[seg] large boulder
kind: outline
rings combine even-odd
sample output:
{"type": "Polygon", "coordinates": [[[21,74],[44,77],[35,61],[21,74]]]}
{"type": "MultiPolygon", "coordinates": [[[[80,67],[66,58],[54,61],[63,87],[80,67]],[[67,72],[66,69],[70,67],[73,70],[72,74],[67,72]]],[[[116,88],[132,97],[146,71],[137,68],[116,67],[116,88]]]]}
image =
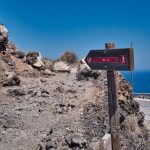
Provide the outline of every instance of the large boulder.
{"type": "Polygon", "coordinates": [[[80,135],[76,134],[74,135],[73,135],[66,137],[65,142],[66,140],[66,142],[70,148],[76,148],[74,149],[80,148],[81,149],[86,147],[87,145],[87,140],[82,136],[84,135],[80,135]]]}
{"type": "Polygon", "coordinates": [[[41,54],[38,52],[30,52],[28,53],[27,53],[25,58],[25,62],[31,65],[36,68],[40,68],[44,65],[42,59],[41,54]]]}
{"type": "Polygon", "coordinates": [[[5,51],[6,49],[6,47],[8,43],[8,31],[6,27],[2,24],[0,22],[0,51],[5,51]]]}
{"type": "Polygon", "coordinates": [[[69,67],[65,62],[59,61],[55,63],[54,66],[54,71],[66,72],[70,72],[70,68],[69,67]]]}
{"type": "Polygon", "coordinates": [[[36,62],[31,65],[36,68],[41,68],[43,66],[43,62],[41,58],[42,57],[37,57],[36,62]]]}
{"type": "Polygon", "coordinates": [[[37,59],[38,56],[39,58],[39,52],[30,52],[26,54],[25,62],[31,65],[35,63],[37,59]]]}
{"type": "Polygon", "coordinates": [[[6,86],[19,86],[20,84],[20,80],[17,74],[13,73],[7,73],[7,78],[3,81],[2,85],[5,87],[6,86]]]}
{"type": "Polygon", "coordinates": [[[8,56],[1,56],[1,60],[6,64],[9,66],[10,66],[11,69],[14,69],[16,66],[15,62],[8,56]]]}
{"type": "Polygon", "coordinates": [[[81,61],[81,62],[78,67],[77,72],[77,79],[80,80],[87,79],[85,78],[91,77],[95,79],[97,79],[100,73],[100,71],[92,71],[89,66],[88,66],[84,60],[83,58],[81,61]]]}
{"type": "Polygon", "coordinates": [[[19,50],[15,51],[12,51],[11,54],[13,55],[17,58],[23,59],[25,57],[25,53],[21,51],[17,51],[19,50]]]}

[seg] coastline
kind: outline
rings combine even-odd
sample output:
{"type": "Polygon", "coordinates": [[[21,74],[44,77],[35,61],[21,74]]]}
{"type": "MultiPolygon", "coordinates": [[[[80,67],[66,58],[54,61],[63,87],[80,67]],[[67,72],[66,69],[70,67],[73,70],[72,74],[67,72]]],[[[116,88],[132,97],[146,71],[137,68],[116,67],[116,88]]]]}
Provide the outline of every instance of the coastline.
{"type": "Polygon", "coordinates": [[[134,97],[134,100],[137,101],[146,101],[147,102],[148,101],[149,103],[150,99],[150,98],[146,98],[134,97]]]}
{"type": "Polygon", "coordinates": [[[150,101],[150,93],[135,93],[134,91],[133,96],[134,98],[147,99],[149,99],[150,101]]]}
{"type": "Polygon", "coordinates": [[[123,72],[123,71],[121,72],[126,80],[130,83],[132,83],[133,87],[134,95],[145,95],[150,96],[150,84],[149,86],[150,80],[150,70],[135,70],[134,72],[133,70],[133,75],[132,77],[133,81],[131,81],[131,72],[127,71],[123,72]]]}

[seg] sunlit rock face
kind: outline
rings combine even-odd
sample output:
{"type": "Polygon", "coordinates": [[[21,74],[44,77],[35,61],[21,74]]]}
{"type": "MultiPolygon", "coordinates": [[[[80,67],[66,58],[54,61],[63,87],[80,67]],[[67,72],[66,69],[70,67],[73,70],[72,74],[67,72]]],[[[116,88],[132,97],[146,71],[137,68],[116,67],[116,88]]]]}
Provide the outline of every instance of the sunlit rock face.
{"type": "Polygon", "coordinates": [[[0,51],[5,51],[6,49],[6,48],[8,41],[8,31],[6,27],[2,24],[0,22],[0,51]]]}

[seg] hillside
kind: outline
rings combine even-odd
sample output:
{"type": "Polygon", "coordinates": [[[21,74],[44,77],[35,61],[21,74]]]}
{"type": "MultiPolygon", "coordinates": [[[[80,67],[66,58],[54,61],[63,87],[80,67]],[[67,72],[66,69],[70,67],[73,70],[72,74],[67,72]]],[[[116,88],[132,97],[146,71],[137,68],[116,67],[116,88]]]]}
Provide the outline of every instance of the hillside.
{"type": "MultiPolygon", "coordinates": [[[[44,59],[39,52],[30,52],[26,54],[23,52],[15,48],[12,44],[8,42],[8,37],[6,36],[7,40],[0,40],[1,47],[0,56],[0,137],[0,149],[5,150],[55,150],[53,149],[62,150],[96,150],[97,144],[106,133],[109,132],[109,125],[107,95],[107,86],[106,71],[102,71],[92,72],[85,64],[78,62],[68,64],[59,60],[54,60],[44,59]]],[[[121,149],[124,150],[130,149],[131,150],[150,150],[150,135],[148,130],[143,123],[144,121],[144,114],[139,111],[139,104],[132,99],[132,89],[130,85],[118,71],[117,77],[119,100],[121,139],[121,149]]],[[[0,39],[3,39],[2,35],[2,34],[0,39]]]]}

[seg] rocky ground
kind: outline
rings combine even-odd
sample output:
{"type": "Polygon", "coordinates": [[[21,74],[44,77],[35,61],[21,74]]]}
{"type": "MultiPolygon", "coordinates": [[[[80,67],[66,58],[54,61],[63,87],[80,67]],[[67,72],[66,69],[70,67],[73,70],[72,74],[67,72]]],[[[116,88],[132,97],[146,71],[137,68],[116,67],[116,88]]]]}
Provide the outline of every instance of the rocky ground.
{"type": "MultiPolygon", "coordinates": [[[[92,72],[83,62],[81,63],[66,64],[66,62],[43,59],[39,52],[30,52],[26,54],[17,50],[8,43],[6,49],[0,52],[0,133],[0,149],[5,150],[85,150],[96,150],[96,143],[98,143],[105,134],[109,132],[109,122],[107,96],[107,87],[106,72],[104,71],[92,72]]],[[[144,121],[144,114],[139,109],[139,104],[133,100],[132,93],[132,89],[128,82],[124,79],[122,75],[118,73],[117,77],[119,100],[120,123],[121,135],[121,149],[124,150],[130,149],[131,150],[150,150],[150,135],[148,130],[143,123],[144,121]]]]}

